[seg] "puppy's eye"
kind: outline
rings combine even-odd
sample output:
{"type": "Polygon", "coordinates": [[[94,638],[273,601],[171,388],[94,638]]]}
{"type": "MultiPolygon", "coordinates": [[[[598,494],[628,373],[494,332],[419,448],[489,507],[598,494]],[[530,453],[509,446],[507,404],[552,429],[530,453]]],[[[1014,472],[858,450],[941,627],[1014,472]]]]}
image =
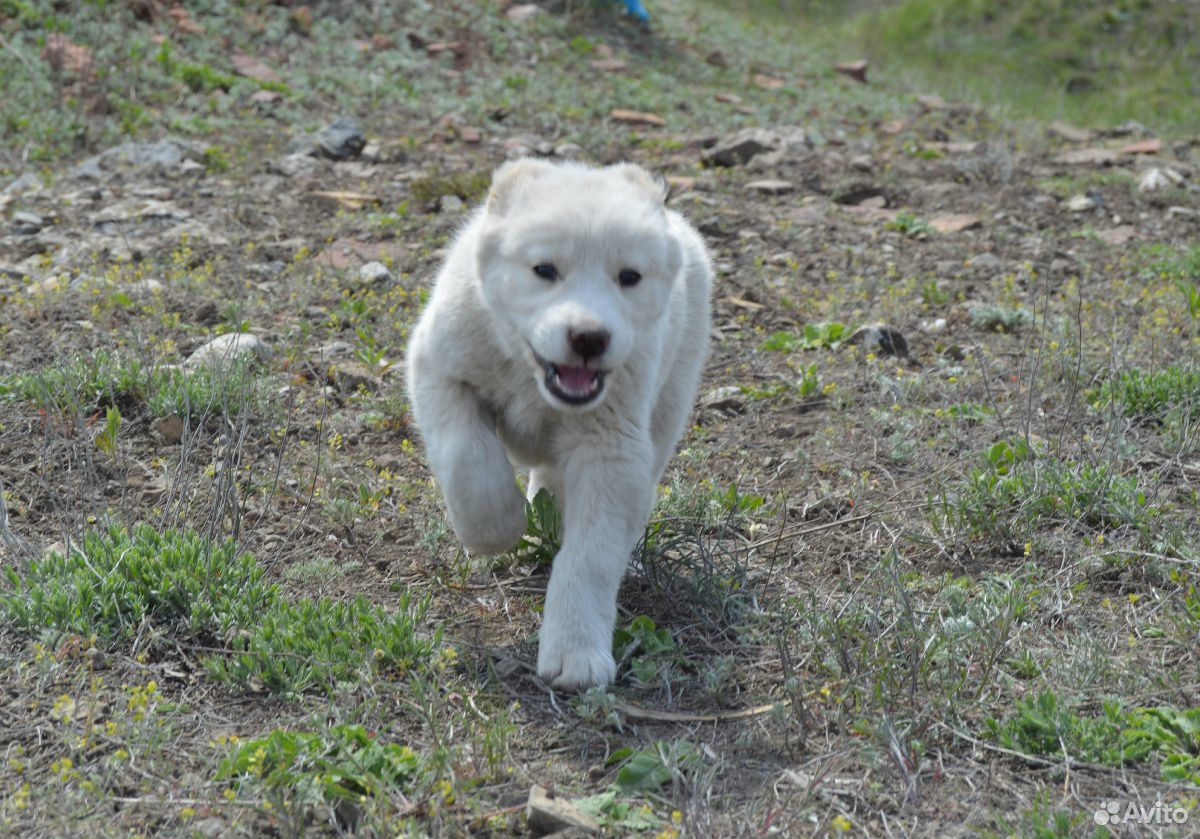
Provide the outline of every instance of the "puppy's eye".
{"type": "Polygon", "coordinates": [[[643,277],[640,273],[631,269],[624,269],[619,272],[618,278],[620,285],[624,287],[631,287],[637,285],[643,277]]]}
{"type": "Polygon", "coordinates": [[[559,278],[559,274],[556,268],[553,264],[545,263],[541,263],[533,266],[533,272],[539,277],[548,281],[553,281],[559,278]]]}

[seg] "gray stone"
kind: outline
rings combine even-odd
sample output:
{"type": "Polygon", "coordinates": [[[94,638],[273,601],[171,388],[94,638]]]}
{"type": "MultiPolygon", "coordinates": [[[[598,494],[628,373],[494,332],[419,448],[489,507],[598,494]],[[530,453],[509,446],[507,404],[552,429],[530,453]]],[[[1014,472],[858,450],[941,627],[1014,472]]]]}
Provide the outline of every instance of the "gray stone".
{"type": "Polygon", "coordinates": [[[193,352],[184,365],[193,369],[201,366],[218,367],[232,361],[246,359],[269,360],[273,355],[271,348],[255,335],[247,333],[228,333],[216,337],[193,352]]]}
{"type": "Polygon", "coordinates": [[[41,179],[32,172],[26,172],[15,179],[6,186],[2,191],[3,194],[10,195],[15,195],[40,191],[43,186],[41,179]]]}
{"type": "Polygon", "coordinates": [[[301,175],[312,175],[321,169],[321,164],[310,154],[306,152],[297,152],[288,154],[281,158],[267,162],[267,168],[269,172],[291,178],[301,175]]]}
{"type": "Polygon", "coordinates": [[[776,150],[782,146],[783,141],[779,134],[759,128],[749,128],[741,131],[709,148],[702,153],[702,160],[710,165],[723,166],[728,167],[746,163],[757,155],[776,150]]]}
{"type": "Polygon", "coordinates": [[[13,212],[11,219],[14,232],[19,235],[32,235],[38,233],[43,226],[44,222],[43,218],[37,213],[26,211],[13,212]]]}
{"type": "Polygon", "coordinates": [[[443,213],[460,213],[465,207],[464,201],[456,195],[443,195],[439,200],[439,211],[443,213]]]}
{"type": "Polygon", "coordinates": [[[385,283],[391,280],[391,271],[381,262],[373,261],[365,264],[358,270],[359,278],[365,285],[376,285],[385,283]]]}
{"type": "Polygon", "coordinates": [[[865,351],[875,353],[879,355],[892,355],[904,358],[908,358],[908,347],[906,339],[899,331],[882,323],[860,326],[847,340],[847,344],[861,344],[865,351]]]}
{"type": "Polygon", "coordinates": [[[530,830],[539,836],[570,828],[583,831],[588,834],[596,834],[600,830],[598,823],[590,816],[568,800],[551,797],[542,786],[535,784],[531,789],[527,803],[526,814],[530,830]]]}
{"type": "Polygon", "coordinates": [[[321,156],[336,160],[345,160],[359,157],[366,145],[366,138],[363,130],[356,120],[348,117],[341,117],[313,134],[301,139],[295,150],[316,156],[321,156]]]}
{"type": "Polygon", "coordinates": [[[985,252],[969,259],[966,264],[972,268],[988,270],[1001,267],[1003,263],[1001,259],[991,252],[985,252]]]}

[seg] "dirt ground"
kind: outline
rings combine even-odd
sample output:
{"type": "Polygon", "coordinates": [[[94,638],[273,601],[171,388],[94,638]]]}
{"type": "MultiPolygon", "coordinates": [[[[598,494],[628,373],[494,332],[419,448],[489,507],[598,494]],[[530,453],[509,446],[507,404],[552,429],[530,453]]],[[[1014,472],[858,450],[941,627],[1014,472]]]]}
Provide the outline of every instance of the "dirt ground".
{"type": "MultiPolygon", "coordinates": [[[[62,158],[0,196],[0,485],[7,514],[3,559],[10,590],[31,560],[112,522],[190,529],[252,554],[289,599],[365,597],[390,611],[401,593],[431,598],[420,632],[443,632],[436,663],[289,695],[214,680],[202,660],[223,644],[148,622],[133,642],[109,647],[73,633],[0,632],[0,834],[26,836],[530,835],[525,806],[534,783],[571,802],[617,790],[612,804],[582,803],[612,836],[1190,836],[1191,824],[1103,824],[1093,815],[1110,800],[1193,810],[1198,781],[1164,777],[1164,751],[1108,760],[1073,743],[1074,723],[1104,719],[1105,707],[1197,709],[1200,613],[1192,581],[1198,563],[1199,389],[1174,398],[1172,415],[1147,417],[1102,390],[1125,372],[1196,369],[1200,311],[1189,311],[1187,289],[1200,282],[1200,137],[1161,138],[1140,125],[1088,132],[1002,121],[978,106],[898,93],[889,114],[855,107],[808,128],[803,94],[754,124],[764,149],[728,167],[707,160],[744,125],[667,127],[599,115],[590,145],[512,116],[478,124],[457,116],[406,127],[398,114],[357,114],[369,144],[347,160],[288,153],[280,133],[249,125],[226,160],[231,138],[139,138],[62,158]],[[401,371],[405,340],[447,243],[499,162],[524,152],[643,164],[668,178],[671,202],[705,234],[716,269],[712,349],[693,422],[665,478],[654,520],[621,591],[620,628],[646,617],[667,636],[634,632],[614,687],[576,697],[547,690],[533,670],[552,533],[503,558],[466,557],[453,539],[406,408],[401,371]],[[334,801],[217,777],[232,741],[350,722],[415,751],[428,766],[428,783],[364,798],[351,816],[334,801]],[[197,414],[156,407],[152,393],[129,396],[105,376],[19,380],[108,354],[153,369],[181,364],[219,332],[262,339],[249,382],[222,373],[217,402],[197,414]],[[1004,726],[1046,692],[1060,704],[1043,747],[1004,726]],[[662,782],[623,783],[624,749],[648,752],[662,782]],[[987,476],[1016,474],[1029,457],[1034,482],[1008,497],[987,476]],[[112,407],[122,418],[114,444],[100,443],[112,407]],[[1075,484],[1048,480],[1056,463],[1075,484]]],[[[832,72],[816,83],[831,101],[858,83],[832,72]]],[[[1200,752],[1194,729],[1180,758],[1200,752]]],[[[746,72],[754,96],[773,95],[746,72]]]]}

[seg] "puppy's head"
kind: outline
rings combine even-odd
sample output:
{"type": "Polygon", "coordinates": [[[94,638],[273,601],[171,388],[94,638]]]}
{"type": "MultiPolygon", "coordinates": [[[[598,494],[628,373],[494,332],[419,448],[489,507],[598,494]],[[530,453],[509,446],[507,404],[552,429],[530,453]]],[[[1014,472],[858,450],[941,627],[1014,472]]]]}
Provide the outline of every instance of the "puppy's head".
{"type": "Polygon", "coordinates": [[[485,302],[512,334],[511,350],[526,359],[544,397],[556,409],[585,411],[601,403],[609,387],[619,386],[619,370],[628,363],[637,364],[638,348],[660,339],[655,326],[663,318],[672,286],[681,267],[682,248],[669,232],[663,185],[645,170],[632,164],[596,168],[526,159],[505,164],[496,173],[486,202],[478,259],[485,302]]]}

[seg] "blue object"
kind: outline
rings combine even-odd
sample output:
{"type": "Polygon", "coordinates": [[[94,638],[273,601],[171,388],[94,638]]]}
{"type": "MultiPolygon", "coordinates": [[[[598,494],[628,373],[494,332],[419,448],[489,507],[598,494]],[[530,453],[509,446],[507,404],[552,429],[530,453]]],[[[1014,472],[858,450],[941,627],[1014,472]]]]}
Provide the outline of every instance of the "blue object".
{"type": "Polygon", "coordinates": [[[648,21],[649,16],[647,11],[642,4],[641,0],[624,0],[625,5],[628,13],[642,21],[648,21]]]}

